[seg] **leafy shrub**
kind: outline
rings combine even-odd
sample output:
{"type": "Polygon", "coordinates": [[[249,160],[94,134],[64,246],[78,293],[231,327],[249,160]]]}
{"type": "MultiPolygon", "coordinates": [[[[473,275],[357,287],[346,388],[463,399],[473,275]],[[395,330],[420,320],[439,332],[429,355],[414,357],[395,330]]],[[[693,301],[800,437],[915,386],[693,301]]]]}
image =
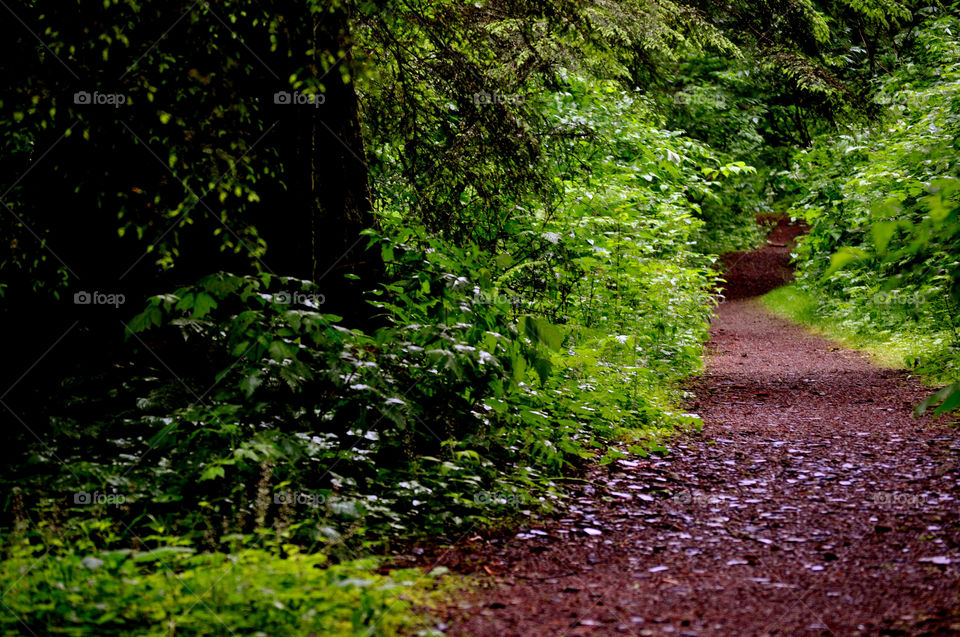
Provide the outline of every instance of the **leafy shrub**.
{"type": "Polygon", "coordinates": [[[960,47],[956,34],[959,24],[955,17],[933,17],[916,31],[909,61],[878,85],[874,100],[885,109],[880,122],[818,139],[811,149],[798,153],[792,176],[799,195],[794,211],[811,225],[811,231],[798,247],[799,283],[822,299],[818,314],[839,321],[848,329],[867,334],[906,332],[932,335],[927,353],[902,363],[923,368],[935,378],[943,379],[960,373],[960,342],[956,341],[958,285],[960,278],[956,257],[960,248],[958,140],[960,136],[960,47]]]}
{"type": "Polygon", "coordinates": [[[85,552],[40,545],[5,546],[10,555],[0,566],[7,587],[0,610],[0,630],[5,634],[84,635],[277,635],[281,634],[352,635],[393,635],[400,626],[412,624],[411,597],[423,588],[424,576],[418,570],[392,571],[388,577],[377,573],[373,559],[330,565],[323,554],[303,554],[294,546],[284,546],[282,555],[274,549],[245,548],[232,552],[198,553],[183,545],[159,546],[149,550],[123,549],[85,552]]]}
{"type": "Polygon", "coordinates": [[[510,230],[482,247],[461,237],[456,241],[410,223],[400,208],[383,211],[381,230],[367,232],[384,265],[383,283],[367,293],[371,320],[362,328],[347,328],[339,316],[324,312],[324,288],[312,282],[270,275],[218,272],[149,299],[144,310],[125,326],[134,370],[115,391],[120,409],[83,424],[64,418],[58,426],[70,436],[37,451],[10,499],[11,537],[4,568],[19,569],[36,543],[29,529],[57,527],[65,548],[45,556],[29,583],[46,590],[89,575],[94,588],[48,608],[19,587],[13,609],[35,626],[58,630],[102,620],[104,635],[184,613],[178,632],[202,632],[211,624],[201,607],[189,610],[187,587],[165,597],[171,571],[187,582],[217,582],[219,564],[237,563],[209,604],[231,618],[228,625],[274,633],[279,625],[336,633],[368,626],[394,594],[373,586],[337,586],[356,556],[414,537],[450,538],[549,508],[563,495],[557,484],[588,460],[610,461],[624,440],[635,454],[663,453],[660,437],[677,427],[698,426],[697,417],[677,412],[679,379],[698,370],[712,306],[715,257],[697,251],[704,201],[721,199],[726,188],[752,172],[744,164],[724,161],[702,144],[665,128],[637,93],[571,75],[553,100],[540,104],[544,119],[558,132],[549,150],[559,201],[532,199],[508,214],[510,230]],[[313,554],[246,549],[223,552],[223,540],[239,533],[278,537],[313,554]],[[323,605],[311,616],[295,591],[298,576],[315,585],[323,605]],[[238,608],[248,600],[247,578],[277,593],[255,601],[247,619],[238,608]],[[138,535],[160,550],[172,567],[149,570],[138,535]],[[172,551],[156,538],[183,537],[172,551]],[[343,614],[348,603],[364,609],[360,616],[343,614]],[[322,555],[344,567],[321,569],[322,555]]]}

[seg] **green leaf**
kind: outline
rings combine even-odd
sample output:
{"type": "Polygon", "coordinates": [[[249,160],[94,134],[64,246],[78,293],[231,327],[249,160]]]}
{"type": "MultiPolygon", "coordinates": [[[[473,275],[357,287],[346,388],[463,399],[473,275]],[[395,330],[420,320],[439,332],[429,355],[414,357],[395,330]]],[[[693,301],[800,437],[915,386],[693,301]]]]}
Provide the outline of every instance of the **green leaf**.
{"type": "Polygon", "coordinates": [[[247,397],[249,398],[257,388],[264,382],[262,377],[263,373],[260,369],[245,377],[241,383],[241,388],[247,397]]]}
{"type": "Polygon", "coordinates": [[[191,318],[196,319],[204,317],[213,309],[218,305],[214,297],[204,292],[201,292],[196,295],[193,311],[191,318]]]}
{"type": "Polygon", "coordinates": [[[871,233],[878,253],[883,254],[886,252],[890,241],[898,225],[896,221],[881,221],[874,222],[871,228],[871,233]]]}
{"type": "Polygon", "coordinates": [[[128,324],[129,331],[124,336],[129,339],[130,333],[139,333],[147,330],[154,326],[160,327],[162,320],[162,312],[158,306],[154,305],[149,307],[139,314],[134,317],[128,324]]]}
{"type": "Polygon", "coordinates": [[[538,317],[530,316],[526,316],[522,318],[524,333],[532,340],[536,343],[541,343],[554,350],[560,350],[564,339],[564,335],[560,328],[545,320],[538,317]]]}
{"type": "Polygon", "coordinates": [[[551,375],[553,367],[550,361],[543,358],[537,358],[533,363],[533,367],[536,372],[537,373],[542,384],[545,384],[551,375]]]}
{"type": "Polygon", "coordinates": [[[275,340],[270,343],[268,350],[271,358],[276,361],[283,361],[289,359],[295,359],[298,352],[298,348],[283,341],[275,340]]]}
{"type": "Polygon", "coordinates": [[[935,417],[956,409],[960,406],[960,383],[953,383],[928,397],[916,407],[915,412],[918,416],[922,414],[932,406],[939,403],[939,405],[934,413],[935,417]]]}
{"type": "Polygon", "coordinates": [[[193,292],[190,292],[180,297],[174,309],[184,311],[191,310],[195,307],[196,298],[193,292]]]}
{"type": "Polygon", "coordinates": [[[225,471],[224,467],[218,464],[214,464],[209,466],[203,471],[198,480],[199,481],[204,481],[225,477],[225,471]]]}
{"type": "Polygon", "coordinates": [[[837,252],[831,255],[830,266],[824,274],[822,279],[827,279],[835,273],[852,263],[865,258],[866,254],[861,248],[841,247],[837,252]]]}

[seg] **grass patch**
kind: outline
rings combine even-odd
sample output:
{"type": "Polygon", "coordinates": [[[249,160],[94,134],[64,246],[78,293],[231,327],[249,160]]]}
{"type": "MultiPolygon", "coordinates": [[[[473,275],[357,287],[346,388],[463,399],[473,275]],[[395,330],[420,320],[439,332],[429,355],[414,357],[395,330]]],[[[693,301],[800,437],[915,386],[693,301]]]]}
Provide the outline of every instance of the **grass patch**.
{"type": "Polygon", "coordinates": [[[889,316],[890,308],[884,308],[885,320],[872,320],[871,312],[877,310],[864,307],[862,301],[843,302],[833,298],[827,300],[817,297],[794,283],[774,290],[761,297],[762,304],[776,315],[806,326],[819,334],[848,347],[866,352],[879,365],[886,368],[905,369],[917,372],[926,384],[935,385],[946,383],[960,365],[960,357],[954,346],[955,336],[948,330],[940,330],[922,322],[915,321],[905,312],[893,317],[889,316]]]}
{"type": "Polygon", "coordinates": [[[354,635],[434,634],[420,615],[436,602],[438,578],[446,569],[424,573],[416,569],[395,570],[383,575],[376,559],[368,558],[331,565],[322,554],[306,554],[289,545],[279,550],[244,549],[230,553],[195,553],[186,546],[169,546],[147,551],[70,551],[33,544],[12,547],[13,556],[0,563],[0,573],[8,583],[0,614],[0,634],[116,635],[278,635],[283,634],[348,636],[354,635]]]}

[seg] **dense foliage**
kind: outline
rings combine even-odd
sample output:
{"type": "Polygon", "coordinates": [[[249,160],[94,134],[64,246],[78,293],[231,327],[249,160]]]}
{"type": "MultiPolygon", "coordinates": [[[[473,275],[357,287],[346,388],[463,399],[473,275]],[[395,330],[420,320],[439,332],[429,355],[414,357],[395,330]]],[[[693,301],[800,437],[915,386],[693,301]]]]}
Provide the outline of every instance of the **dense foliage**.
{"type": "MultiPolygon", "coordinates": [[[[863,334],[888,349],[908,333],[913,347],[899,348],[908,358],[892,362],[922,369],[936,379],[949,380],[958,376],[957,302],[960,297],[957,264],[958,210],[958,142],[960,118],[960,47],[957,19],[952,16],[932,19],[910,35],[906,61],[893,73],[879,81],[873,99],[882,112],[878,121],[826,134],[796,156],[794,166],[786,176],[795,213],[812,226],[799,251],[800,288],[821,296],[815,315],[830,319],[852,335],[863,334]]],[[[939,399],[954,395],[945,408],[957,405],[958,396],[948,389],[939,399]]]]}
{"type": "MultiPolygon", "coordinates": [[[[417,628],[410,609],[433,579],[368,558],[417,541],[450,542],[548,510],[564,497],[562,484],[588,462],[663,452],[662,436],[700,422],[683,411],[679,380],[698,370],[715,297],[716,254],[763,241],[757,218],[789,204],[813,226],[800,254],[803,285],[828,293],[825,312],[896,289],[939,299],[884,320],[901,331],[907,316],[953,323],[956,217],[957,24],[943,9],[907,2],[585,2],[306,2],[104,2],[95,6],[34,0],[9,9],[0,122],[4,247],[0,255],[0,319],[13,341],[0,395],[8,442],[3,452],[2,570],[11,583],[0,604],[3,632],[78,634],[385,634],[417,628]]],[[[848,315],[863,321],[862,301],[848,315]]]]}

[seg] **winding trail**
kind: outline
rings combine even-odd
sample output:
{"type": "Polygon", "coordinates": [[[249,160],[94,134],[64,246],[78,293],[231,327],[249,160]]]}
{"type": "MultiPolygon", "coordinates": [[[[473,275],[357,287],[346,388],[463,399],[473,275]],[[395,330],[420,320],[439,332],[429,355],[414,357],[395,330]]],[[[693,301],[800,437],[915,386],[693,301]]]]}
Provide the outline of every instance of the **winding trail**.
{"type": "Polygon", "coordinates": [[[667,457],[624,460],[591,471],[592,486],[582,487],[559,519],[541,522],[508,539],[477,542],[453,554],[451,567],[483,575],[484,588],[447,609],[445,634],[479,636],[602,635],[960,635],[960,442],[954,429],[912,416],[911,407],[930,391],[904,373],[876,368],[864,355],[841,348],[765,311],[749,294],[766,291],[786,276],[772,268],[784,265],[793,233],[781,227],[763,252],[728,256],[730,294],[713,321],[706,372],[694,382],[698,402],[690,406],[704,418],[704,431],[676,438],[667,457]]]}

